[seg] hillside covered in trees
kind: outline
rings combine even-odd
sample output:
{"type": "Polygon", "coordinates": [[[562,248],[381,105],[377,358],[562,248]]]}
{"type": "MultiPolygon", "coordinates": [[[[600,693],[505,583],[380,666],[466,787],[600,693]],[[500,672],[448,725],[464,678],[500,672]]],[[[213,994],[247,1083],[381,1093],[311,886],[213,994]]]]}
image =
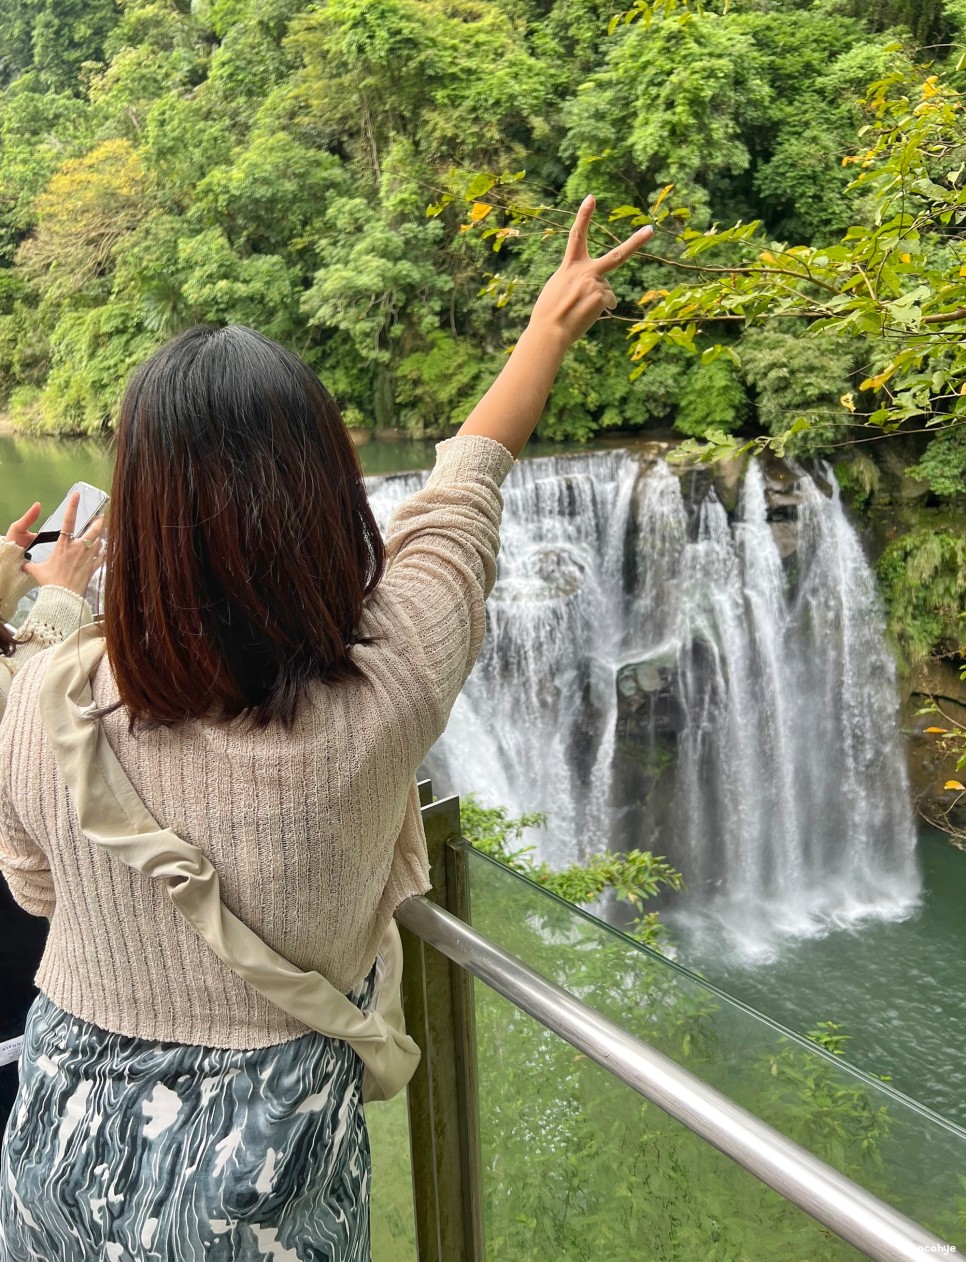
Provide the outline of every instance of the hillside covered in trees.
{"type": "Polygon", "coordinates": [[[675,430],[725,452],[762,434],[790,454],[829,454],[853,503],[875,519],[895,639],[908,659],[963,652],[966,543],[962,530],[966,338],[966,234],[960,226],[966,131],[960,100],[966,0],[643,0],[625,13],[603,0],[127,0],[0,0],[0,404],[23,426],[68,435],[108,430],[129,369],[165,339],[195,322],[244,322],[290,345],[313,365],[339,400],[349,425],[437,437],[452,431],[512,346],[539,285],[555,264],[569,218],[586,191],[598,194],[598,247],[638,216],[659,222],[654,244],[615,281],[622,306],[570,355],[540,428],[543,438],[588,439],[601,430],[675,430]]]}

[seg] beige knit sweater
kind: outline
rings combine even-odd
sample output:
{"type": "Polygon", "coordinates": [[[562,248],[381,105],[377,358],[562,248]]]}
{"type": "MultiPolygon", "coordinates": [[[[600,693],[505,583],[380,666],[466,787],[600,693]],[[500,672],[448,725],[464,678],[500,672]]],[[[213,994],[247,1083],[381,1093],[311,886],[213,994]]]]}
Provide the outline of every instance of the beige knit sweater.
{"type": "MultiPolygon", "coordinates": [[[[119,761],[155,818],[204,850],[219,874],[225,905],[281,954],[303,969],[317,969],[344,993],[367,976],[384,930],[399,903],[430,885],[414,775],[441,731],[480,649],[485,629],[484,601],[495,579],[502,500],[499,488],[514,462],[509,452],[494,440],[472,435],[441,442],[428,484],[397,509],[387,532],[387,572],[366,605],[361,631],[373,641],[352,650],[363,678],[307,692],[292,730],[248,731],[242,722],[216,725],[196,723],[130,736],[121,711],[101,721],[119,761]]],[[[200,941],[158,884],[93,847],[82,835],[38,718],[37,698],[46,663],[42,653],[17,676],[0,729],[0,863],[14,896],[28,911],[51,918],[50,934],[36,983],[56,1005],[105,1029],[142,1038],[234,1048],[261,1047],[299,1037],[307,1029],[242,982],[200,941]]],[[[110,705],[118,695],[106,657],[94,677],[93,694],[98,706],[110,705]]]]}
{"type": "MultiPolygon", "coordinates": [[[[82,596],[56,585],[45,585],[41,589],[28,617],[19,629],[14,652],[9,656],[0,655],[0,715],[2,715],[14,675],[34,656],[46,648],[61,642],[67,635],[91,621],[90,607],[82,596]]],[[[23,573],[24,550],[11,541],[0,538],[0,620],[7,622],[13,616],[20,598],[34,586],[33,578],[23,573]]]]}

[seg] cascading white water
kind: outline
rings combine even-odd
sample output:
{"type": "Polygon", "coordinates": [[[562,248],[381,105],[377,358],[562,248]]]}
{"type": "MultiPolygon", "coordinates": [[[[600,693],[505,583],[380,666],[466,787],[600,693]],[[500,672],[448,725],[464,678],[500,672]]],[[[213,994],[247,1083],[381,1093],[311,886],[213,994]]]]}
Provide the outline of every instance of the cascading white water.
{"type": "MultiPolygon", "coordinates": [[[[516,465],[507,483],[499,578],[489,603],[489,629],[481,656],[426,767],[441,791],[476,792],[485,803],[548,813],[548,828],[527,839],[556,867],[603,848],[646,847],[668,856],[686,875],[685,914],[718,923],[738,949],[763,953],[782,935],[810,933],[870,916],[904,916],[919,892],[913,821],[898,734],[894,668],[884,642],[873,578],[834,488],[829,496],[805,473],[797,477],[796,548],[785,563],[775,538],[762,468],[751,464],[732,518],[705,482],[684,495],[681,477],[660,460],[644,469],[625,452],[529,460],[516,465]]],[[[396,504],[421,483],[423,474],[371,481],[372,506],[383,524],[396,504]]]]}

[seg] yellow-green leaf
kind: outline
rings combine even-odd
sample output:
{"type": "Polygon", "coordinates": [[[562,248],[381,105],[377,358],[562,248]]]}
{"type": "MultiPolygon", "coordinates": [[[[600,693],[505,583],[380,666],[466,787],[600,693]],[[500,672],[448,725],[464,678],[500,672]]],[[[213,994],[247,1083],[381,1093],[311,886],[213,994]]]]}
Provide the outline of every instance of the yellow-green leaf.
{"type": "Polygon", "coordinates": [[[894,363],[877,375],[867,378],[860,383],[859,390],[875,390],[880,388],[885,382],[889,380],[896,370],[894,363]]]}
{"type": "Polygon", "coordinates": [[[485,194],[498,182],[496,176],[486,172],[479,172],[474,177],[466,189],[464,196],[467,201],[471,201],[485,194]]]}
{"type": "Polygon", "coordinates": [[[672,182],[664,187],[653,204],[652,208],[652,213],[658,209],[663,201],[670,193],[674,188],[675,186],[672,182]]]}
{"type": "Polygon", "coordinates": [[[627,204],[616,207],[610,214],[608,218],[612,221],[624,218],[640,216],[642,213],[638,207],[627,204]]]}

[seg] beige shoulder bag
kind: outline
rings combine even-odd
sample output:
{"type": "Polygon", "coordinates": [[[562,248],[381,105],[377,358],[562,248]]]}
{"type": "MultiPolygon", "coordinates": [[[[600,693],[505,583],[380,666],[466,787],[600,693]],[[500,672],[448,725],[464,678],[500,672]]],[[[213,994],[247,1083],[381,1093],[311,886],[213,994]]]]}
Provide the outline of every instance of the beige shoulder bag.
{"type": "Polygon", "coordinates": [[[203,852],[154,820],[118,761],[94,713],[91,678],[104,651],[104,640],[97,624],[85,626],[52,651],[40,695],[41,716],[53,752],[77,810],[81,830],[94,843],[143,874],[162,881],[172,902],[220,959],[262,995],[310,1028],[348,1043],[364,1062],[363,1101],[391,1099],[409,1082],[419,1062],[420,1049],[406,1033],[401,1001],[402,949],[397,924],[391,920],[377,953],[375,1007],[364,1013],[318,972],[303,972],[273,950],[221,902],[219,877],[203,852]]]}

